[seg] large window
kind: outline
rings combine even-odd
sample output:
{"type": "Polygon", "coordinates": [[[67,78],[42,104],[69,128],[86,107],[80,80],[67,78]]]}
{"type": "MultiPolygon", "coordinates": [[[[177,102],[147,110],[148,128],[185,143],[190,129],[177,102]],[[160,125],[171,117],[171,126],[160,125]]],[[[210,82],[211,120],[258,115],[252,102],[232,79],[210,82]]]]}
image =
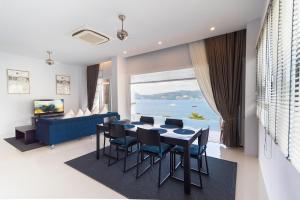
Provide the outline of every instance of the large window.
{"type": "Polygon", "coordinates": [[[203,96],[200,90],[196,79],[195,78],[193,69],[182,69],[184,70],[179,70],[135,75],[131,77],[131,114],[132,120],[138,120],[141,115],[151,116],[155,117],[156,122],[164,123],[165,118],[174,118],[183,119],[185,126],[189,126],[195,128],[205,128],[209,126],[212,132],[216,134],[220,131],[220,117],[217,116],[209,106],[203,96]]]}
{"type": "Polygon", "coordinates": [[[300,129],[299,88],[300,52],[300,6],[298,0],[272,0],[270,4],[257,46],[257,114],[267,133],[271,135],[279,146],[283,153],[294,165],[300,172],[300,129]]]}

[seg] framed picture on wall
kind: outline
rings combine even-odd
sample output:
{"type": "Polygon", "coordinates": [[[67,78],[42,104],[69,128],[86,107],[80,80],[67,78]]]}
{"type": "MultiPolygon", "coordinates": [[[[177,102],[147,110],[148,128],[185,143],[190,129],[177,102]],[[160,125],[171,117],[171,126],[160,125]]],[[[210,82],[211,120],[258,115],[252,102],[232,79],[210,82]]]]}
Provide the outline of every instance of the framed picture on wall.
{"type": "Polygon", "coordinates": [[[8,94],[30,94],[30,75],[29,71],[23,71],[19,70],[7,69],[7,86],[8,94]]]}
{"type": "Polygon", "coordinates": [[[70,95],[71,93],[71,78],[70,76],[62,75],[56,75],[56,94],[59,95],[70,95]]]}

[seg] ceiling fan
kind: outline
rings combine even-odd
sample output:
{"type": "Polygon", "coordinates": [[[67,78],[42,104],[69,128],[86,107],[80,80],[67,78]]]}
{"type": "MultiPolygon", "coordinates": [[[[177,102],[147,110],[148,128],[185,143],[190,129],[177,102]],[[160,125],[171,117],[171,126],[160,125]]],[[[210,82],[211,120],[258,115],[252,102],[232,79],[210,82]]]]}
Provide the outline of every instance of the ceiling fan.
{"type": "Polygon", "coordinates": [[[125,15],[120,15],[118,16],[122,23],[122,27],[120,31],[119,29],[117,32],[117,38],[122,41],[126,40],[128,36],[128,32],[124,30],[123,25],[125,18],[126,18],[125,15]]]}
{"type": "Polygon", "coordinates": [[[52,52],[48,50],[48,51],[45,52],[48,54],[48,58],[44,61],[49,65],[53,65],[54,64],[54,60],[51,58],[52,52]]]}

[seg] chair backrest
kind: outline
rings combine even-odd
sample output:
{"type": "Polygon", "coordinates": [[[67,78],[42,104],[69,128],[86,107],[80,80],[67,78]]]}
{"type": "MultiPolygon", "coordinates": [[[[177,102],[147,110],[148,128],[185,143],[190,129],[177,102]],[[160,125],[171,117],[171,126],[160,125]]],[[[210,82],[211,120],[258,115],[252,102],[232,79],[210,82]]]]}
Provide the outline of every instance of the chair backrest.
{"type": "Polygon", "coordinates": [[[110,125],[108,124],[110,124],[117,120],[117,117],[115,116],[107,116],[109,117],[104,117],[103,120],[103,125],[108,126],[110,125]]]}
{"type": "Polygon", "coordinates": [[[142,122],[148,124],[152,124],[153,126],[154,122],[154,118],[152,117],[145,116],[141,116],[140,118],[140,122],[142,122]]]}
{"type": "Polygon", "coordinates": [[[137,140],[142,144],[155,146],[159,146],[160,148],[160,135],[158,130],[149,130],[137,127],[137,140]]]}
{"type": "Polygon", "coordinates": [[[112,124],[114,123],[110,124],[109,129],[109,133],[111,137],[116,138],[125,137],[126,135],[125,129],[124,125],[118,124],[112,124]]]}
{"type": "Polygon", "coordinates": [[[205,148],[208,142],[209,132],[209,128],[208,128],[204,130],[201,129],[200,131],[201,133],[199,137],[198,138],[198,145],[201,146],[205,146],[205,148]]]}
{"type": "Polygon", "coordinates": [[[181,128],[183,127],[183,121],[179,119],[172,119],[168,118],[165,120],[165,124],[168,125],[175,125],[181,128]]]}

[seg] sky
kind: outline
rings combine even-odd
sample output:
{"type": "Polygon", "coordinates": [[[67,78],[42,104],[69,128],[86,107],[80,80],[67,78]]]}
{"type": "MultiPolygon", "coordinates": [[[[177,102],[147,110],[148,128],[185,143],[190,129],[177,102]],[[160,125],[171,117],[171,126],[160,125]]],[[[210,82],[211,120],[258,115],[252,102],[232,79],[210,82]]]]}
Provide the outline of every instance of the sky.
{"type": "Polygon", "coordinates": [[[197,80],[185,80],[181,81],[177,81],[163,82],[152,83],[132,84],[131,87],[131,93],[132,95],[136,92],[143,95],[148,95],[161,93],[177,91],[182,90],[190,90],[192,91],[199,90],[199,86],[198,85],[197,80]]]}
{"type": "Polygon", "coordinates": [[[132,96],[136,92],[143,95],[148,95],[169,92],[183,90],[193,90],[191,91],[199,90],[199,87],[196,79],[191,80],[173,81],[166,82],[144,83],[136,84],[136,83],[140,82],[159,81],[165,81],[167,80],[178,79],[195,78],[194,70],[191,68],[186,68],[188,69],[184,69],[169,71],[151,73],[136,75],[131,76],[131,83],[135,83],[135,84],[131,84],[131,92],[132,96]]]}

